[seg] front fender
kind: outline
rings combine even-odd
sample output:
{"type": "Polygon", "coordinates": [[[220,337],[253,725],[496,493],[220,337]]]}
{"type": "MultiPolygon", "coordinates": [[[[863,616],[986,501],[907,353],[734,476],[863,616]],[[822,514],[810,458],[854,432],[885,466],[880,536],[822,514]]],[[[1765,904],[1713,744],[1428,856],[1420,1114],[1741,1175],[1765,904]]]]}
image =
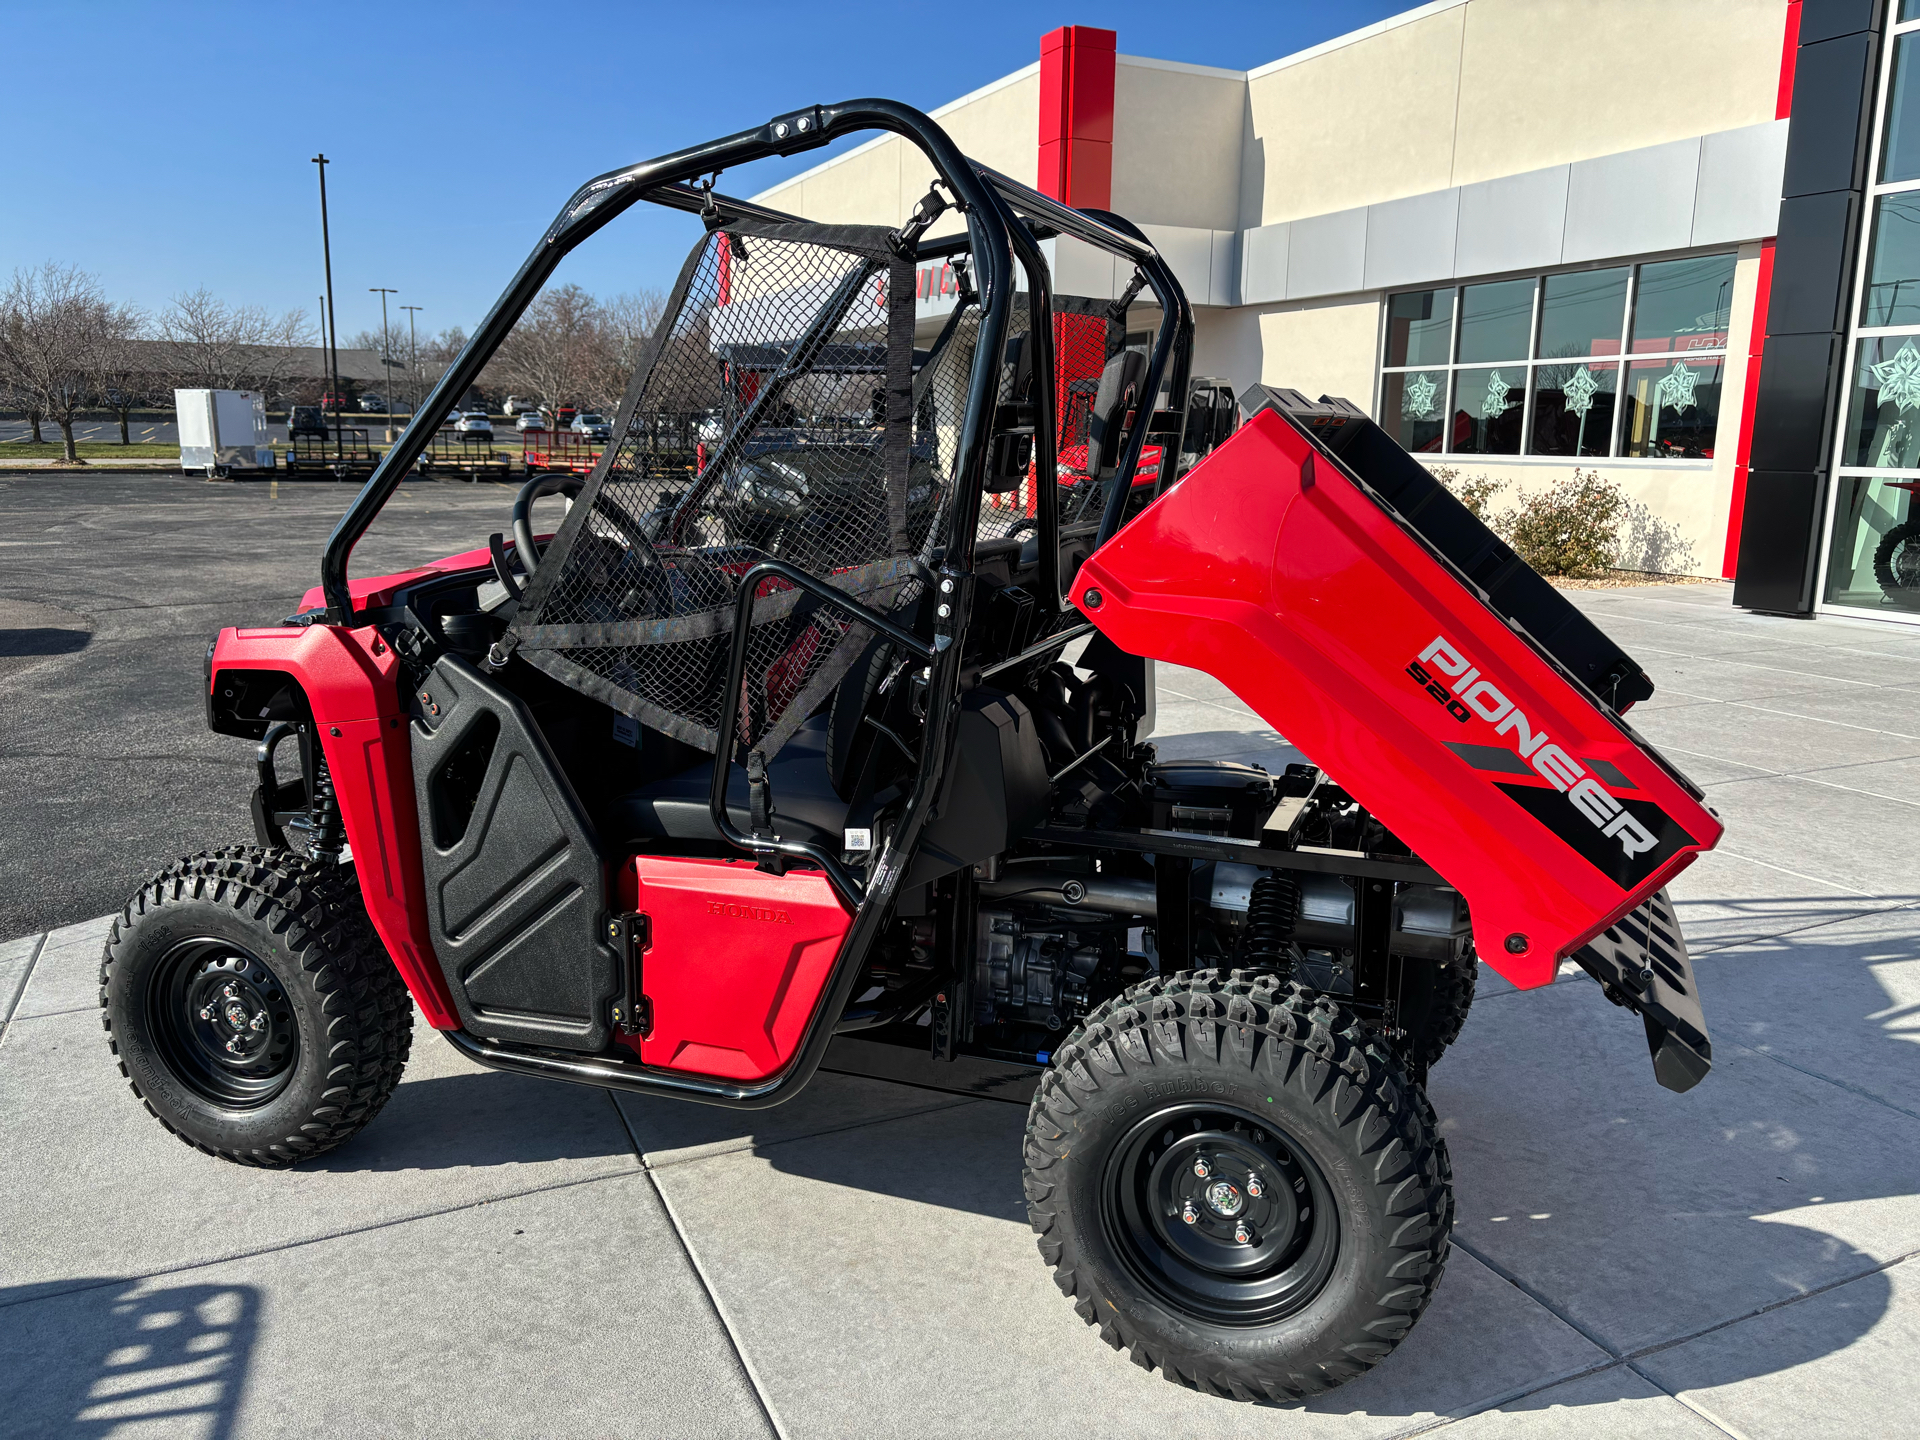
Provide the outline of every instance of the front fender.
{"type": "Polygon", "coordinates": [[[304,698],[331,775],[368,915],[426,1018],[436,1029],[454,1029],[460,1024],[428,932],[419,832],[406,713],[399,694],[400,670],[397,658],[375,628],[309,627],[227,628],[214,641],[208,676],[210,705],[228,672],[279,673],[288,676],[304,698]]]}

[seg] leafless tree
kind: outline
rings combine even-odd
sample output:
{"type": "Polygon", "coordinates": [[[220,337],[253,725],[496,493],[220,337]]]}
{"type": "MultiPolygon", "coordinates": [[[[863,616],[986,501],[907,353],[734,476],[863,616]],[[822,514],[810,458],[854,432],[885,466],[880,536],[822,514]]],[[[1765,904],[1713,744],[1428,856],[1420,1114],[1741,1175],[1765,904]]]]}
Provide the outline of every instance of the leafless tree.
{"type": "Polygon", "coordinates": [[[108,337],[96,379],[99,401],[114,412],[118,421],[121,445],[130,444],[129,415],[132,409],[157,403],[170,403],[171,396],[163,378],[152,373],[152,357],[135,344],[145,326],[145,317],[130,307],[122,313],[120,333],[108,337]]]}
{"type": "Polygon", "coordinates": [[[278,394],[293,370],[296,348],[308,338],[306,312],[296,309],[276,317],[257,305],[230,306],[205,288],[177,295],[159,319],[158,331],[169,352],[169,368],[182,386],[222,389],[256,389],[271,398],[278,394]]]}
{"type": "Polygon", "coordinates": [[[4,371],[9,389],[24,398],[28,407],[61,427],[65,460],[79,461],[72,427],[82,409],[98,394],[114,348],[138,326],[134,311],[108,301],[95,278],[79,269],[49,261],[36,270],[15,272],[0,300],[0,371],[4,371]]]}
{"type": "Polygon", "coordinates": [[[592,402],[589,392],[604,381],[608,368],[601,303],[578,285],[569,284],[542,292],[524,314],[487,367],[489,379],[516,392],[535,397],[551,413],[566,403],[592,402]]]}
{"type": "Polygon", "coordinates": [[[588,401],[608,413],[617,408],[664,314],[666,298],[662,292],[649,288],[619,295],[601,307],[601,356],[603,371],[589,388],[588,401]]]}

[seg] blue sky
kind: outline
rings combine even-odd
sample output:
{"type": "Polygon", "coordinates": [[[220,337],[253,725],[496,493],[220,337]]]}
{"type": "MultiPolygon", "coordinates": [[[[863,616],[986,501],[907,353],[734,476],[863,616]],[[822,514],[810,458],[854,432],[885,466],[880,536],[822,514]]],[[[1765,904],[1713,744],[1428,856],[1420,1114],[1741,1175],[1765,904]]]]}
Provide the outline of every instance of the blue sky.
{"type": "MultiPolygon", "coordinates": [[[[399,288],[391,302],[420,304],[422,328],[473,327],[573,188],[596,173],[740,129],[802,104],[878,94],[930,109],[1034,61],[1042,33],[1067,22],[1114,28],[1122,52],[1240,69],[1258,65],[1407,9],[1399,0],[1269,0],[1213,5],[1125,0],[763,4],[390,4],[0,3],[10,58],[0,108],[0,273],[53,258],[96,273],[114,297],[156,310],[173,294],[204,285],[232,301],[316,313],[322,279],[314,153],[327,152],[338,327],[343,338],[380,323],[375,284],[399,288]]],[[[688,221],[641,205],[569,260],[560,275],[601,294],[669,283],[693,234],[688,221]]],[[[819,153],[743,171],[723,182],[747,194],[822,159],[819,153]]]]}

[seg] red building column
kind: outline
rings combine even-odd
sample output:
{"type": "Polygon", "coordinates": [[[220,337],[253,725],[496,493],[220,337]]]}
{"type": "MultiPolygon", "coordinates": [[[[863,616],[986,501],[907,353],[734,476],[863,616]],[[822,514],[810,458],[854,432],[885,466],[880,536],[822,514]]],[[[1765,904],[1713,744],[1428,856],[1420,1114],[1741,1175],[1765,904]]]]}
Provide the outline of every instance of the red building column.
{"type": "Polygon", "coordinates": [[[1068,25],[1044,36],[1041,41],[1038,146],[1038,190],[1074,207],[1108,209],[1111,203],[1116,31],[1068,25]]]}

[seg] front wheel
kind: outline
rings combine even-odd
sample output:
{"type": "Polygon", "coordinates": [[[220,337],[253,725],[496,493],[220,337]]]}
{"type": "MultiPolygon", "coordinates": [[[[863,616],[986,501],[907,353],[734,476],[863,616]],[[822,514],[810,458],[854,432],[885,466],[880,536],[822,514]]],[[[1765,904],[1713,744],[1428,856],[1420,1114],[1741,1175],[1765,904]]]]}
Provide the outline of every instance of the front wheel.
{"type": "Polygon", "coordinates": [[[1453,1214],[1448,1157],[1424,1093],[1344,1006],[1271,975],[1202,971],[1148,981],[1098,1008],[1054,1057],[1031,1106],[1025,1146],[1028,1213],[1057,1284],[1108,1344],[1180,1384],[1241,1399],[1292,1402],[1338,1387],[1384,1359],[1426,1308],[1442,1272],[1453,1214]]]}
{"type": "Polygon", "coordinates": [[[406,989],[368,922],[352,870],[280,850],[234,847],[185,858],[161,871],[132,898],[112,926],[102,959],[100,999],[109,1042],[134,1092],[165,1127],[196,1148],[239,1163],[268,1167],[291,1165],[337,1147],[374,1118],[397,1085],[411,1045],[412,1011],[406,989]]]}

